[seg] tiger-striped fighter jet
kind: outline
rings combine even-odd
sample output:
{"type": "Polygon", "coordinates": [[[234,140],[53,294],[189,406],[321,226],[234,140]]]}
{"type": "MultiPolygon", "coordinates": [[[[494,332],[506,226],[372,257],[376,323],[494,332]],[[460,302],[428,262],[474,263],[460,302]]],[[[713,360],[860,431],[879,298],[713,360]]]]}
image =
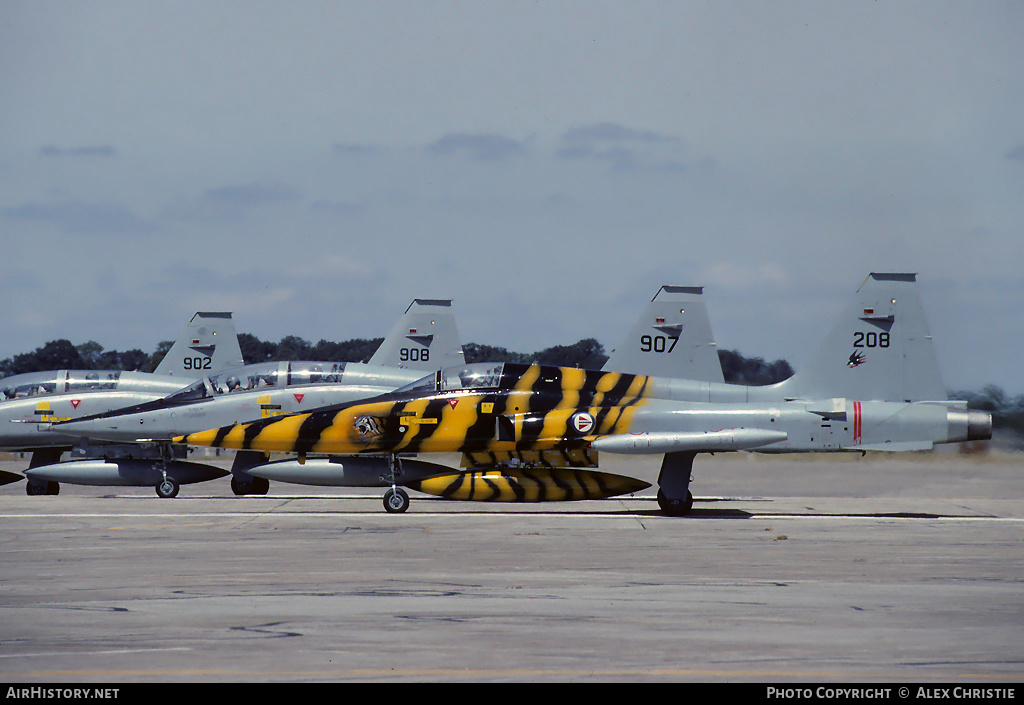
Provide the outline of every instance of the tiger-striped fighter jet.
{"type": "MultiPolygon", "coordinates": [[[[460,452],[469,471],[407,484],[427,492],[458,497],[466,484],[482,481],[494,468],[518,459],[520,467],[598,467],[598,453],[663,454],[657,499],[666,515],[687,515],[693,503],[688,482],[697,453],[741,450],[772,453],[927,449],[937,444],[990,438],[992,417],[946,398],[912,274],[871,274],[805,369],[785,381],[765,387],[750,387],[636,374],[517,364],[479,364],[441,370],[393,393],[371,399],[278,418],[227,426],[175,439],[191,445],[299,453],[386,455],[399,464],[401,454],[460,452]]],[[[392,497],[393,510],[404,511],[401,501],[392,497]]]]}

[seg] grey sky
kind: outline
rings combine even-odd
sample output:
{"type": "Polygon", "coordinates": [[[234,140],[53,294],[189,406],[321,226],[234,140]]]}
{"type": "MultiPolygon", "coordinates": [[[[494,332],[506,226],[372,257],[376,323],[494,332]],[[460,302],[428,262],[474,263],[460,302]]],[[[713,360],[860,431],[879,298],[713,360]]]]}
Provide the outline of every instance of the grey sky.
{"type": "Polygon", "coordinates": [[[917,271],[946,383],[953,389],[996,384],[1015,394],[1024,392],[1019,350],[1024,337],[1024,5],[1018,2],[372,2],[0,2],[0,223],[6,264],[0,318],[0,359],[59,338],[151,351],[199,310],[233,310],[238,329],[272,341],[291,333],[311,340],[382,336],[414,297],[453,298],[463,339],[526,351],[594,336],[610,349],[661,284],[703,285],[719,346],[799,365],[869,271],[917,271]]]}

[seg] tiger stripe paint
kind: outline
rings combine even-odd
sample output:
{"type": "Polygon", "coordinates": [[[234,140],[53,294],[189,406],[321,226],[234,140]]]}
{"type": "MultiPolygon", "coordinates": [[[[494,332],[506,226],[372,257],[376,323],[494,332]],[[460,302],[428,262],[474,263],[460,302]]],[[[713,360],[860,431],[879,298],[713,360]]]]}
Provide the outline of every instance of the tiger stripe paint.
{"type": "Polygon", "coordinates": [[[469,452],[463,454],[461,467],[468,468],[528,466],[590,468],[598,467],[598,452],[588,448],[566,448],[543,451],[469,452]]]}
{"type": "Polygon", "coordinates": [[[477,452],[507,453],[516,451],[582,448],[596,436],[627,432],[635,409],[645,403],[649,377],[637,375],[547,366],[506,363],[500,366],[500,382],[494,387],[400,391],[371,400],[330,407],[299,414],[279,416],[178,437],[174,440],[192,445],[280,452],[345,454],[362,453],[477,452]],[[575,431],[571,417],[581,410],[593,416],[594,426],[586,434],[575,431]],[[498,427],[512,428],[512,438],[502,438],[498,427]]]}
{"type": "Polygon", "coordinates": [[[507,469],[474,471],[434,476],[407,483],[407,487],[428,494],[456,500],[476,501],[537,503],[601,499],[640,491],[649,487],[649,483],[629,477],[593,471],[556,468],[507,469]]]}

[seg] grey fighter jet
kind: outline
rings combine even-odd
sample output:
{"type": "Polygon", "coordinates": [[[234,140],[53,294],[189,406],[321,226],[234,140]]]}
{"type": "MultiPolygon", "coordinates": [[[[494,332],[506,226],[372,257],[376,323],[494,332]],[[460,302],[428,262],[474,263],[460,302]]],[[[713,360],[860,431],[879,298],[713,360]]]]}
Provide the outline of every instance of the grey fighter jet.
{"type": "MultiPolygon", "coordinates": [[[[773,453],[929,449],[934,445],[991,438],[991,415],[947,399],[912,274],[872,273],[805,368],[777,385],[752,387],[622,373],[506,363],[472,365],[439,371],[391,394],[294,415],[209,429],[176,440],[189,445],[267,452],[353,454],[384,457],[396,465],[401,455],[461,451],[467,470],[415,480],[407,485],[431,494],[484,501],[545,501],[536,497],[566,498],[556,491],[564,476],[541,472],[515,472],[500,476],[500,459],[532,458],[553,467],[597,467],[598,453],[663,454],[658,499],[664,513],[677,516],[689,513],[693,499],[689,489],[693,460],[698,453],[739,450],[773,453]],[[524,477],[545,492],[522,492],[524,477]]],[[[587,471],[580,469],[574,475],[583,485],[587,471]]],[[[388,511],[405,511],[399,502],[392,507],[388,511]]]]}
{"type": "MultiPolygon", "coordinates": [[[[77,448],[79,457],[96,457],[97,453],[110,456],[120,452],[109,444],[90,444],[81,437],[51,433],[50,428],[53,423],[95,414],[160,398],[202,375],[242,364],[242,357],[231,315],[226,312],[197,312],[152,373],[114,370],[59,370],[18,374],[0,380],[0,450],[31,453],[30,470],[57,463],[64,452],[77,448]]],[[[26,489],[29,494],[55,494],[60,490],[57,482],[25,472],[29,480],[26,489]]],[[[132,448],[126,458],[133,460],[143,454],[132,448]]]]}
{"type": "MultiPolygon", "coordinates": [[[[425,371],[465,363],[450,300],[415,299],[367,363],[305,362],[268,362],[228,370],[204,377],[158,400],[53,425],[52,432],[142,447],[162,448],[165,458],[170,451],[172,437],[217,425],[273,417],[385,393],[421,378],[425,371]]],[[[71,462],[30,470],[31,474],[78,484],[116,484],[123,474],[108,465],[71,462]]],[[[270,480],[288,478],[254,476],[247,471],[253,466],[268,462],[264,454],[238,453],[233,464],[231,486],[236,494],[266,494],[270,480]]],[[[161,496],[175,496],[179,485],[197,463],[186,463],[179,459],[170,459],[162,465],[156,492],[161,496]]],[[[316,473],[320,461],[312,460],[299,470],[303,473],[316,473]]]]}

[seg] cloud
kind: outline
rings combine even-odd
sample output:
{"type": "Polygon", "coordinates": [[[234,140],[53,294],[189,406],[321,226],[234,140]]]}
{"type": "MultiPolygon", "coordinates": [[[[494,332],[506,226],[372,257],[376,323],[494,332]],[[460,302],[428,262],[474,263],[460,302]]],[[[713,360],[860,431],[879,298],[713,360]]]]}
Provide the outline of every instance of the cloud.
{"type": "Polygon", "coordinates": [[[1024,162],[1024,144],[1015,147],[1008,151],[1005,156],[1008,160],[1015,161],[1024,162]]]}
{"type": "Polygon", "coordinates": [[[169,206],[165,211],[166,217],[176,220],[214,221],[235,220],[243,217],[247,212],[260,207],[295,202],[302,200],[302,195],[289,187],[283,185],[254,182],[250,183],[223,186],[207,189],[198,199],[191,201],[180,201],[169,206]]]}
{"type": "Polygon", "coordinates": [[[143,234],[151,232],[157,228],[153,224],[121,205],[109,203],[87,203],[74,201],[65,203],[45,204],[31,202],[3,210],[6,217],[16,220],[54,223],[67,232],[83,234],[143,234]]]}
{"type": "Polygon", "coordinates": [[[372,156],[378,154],[382,151],[381,148],[369,145],[347,144],[338,143],[333,146],[333,153],[338,156],[372,156]]]}
{"type": "Polygon", "coordinates": [[[54,158],[79,158],[102,157],[115,157],[118,153],[114,147],[108,145],[100,146],[90,146],[70,148],[62,148],[51,145],[46,145],[39,150],[40,156],[54,158]]]}
{"type": "Polygon", "coordinates": [[[649,131],[637,130],[613,123],[603,122],[596,124],[572,128],[566,131],[562,137],[563,141],[573,143],[616,142],[637,142],[650,144],[654,143],[679,142],[678,138],[662,135],[649,131]]]}
{"type": "Polygon", "coordinates": [[[501,161],[524,154],[528,151],[521,143],[506,137],[495,134],[477,134],[456,133],[446,135],[435,142],[428,147],[428,153],[439,156],[448,156],[456,154],[463,154],[476,161],[501,161]]]}
{"type": "Polygon", "coordinates": [[[557,157],[567,160],[590,159],[608,163],[612,171],[622,172],[635,171],[657,171],[669,173],[685,173],[689,169],[677,153],[682,142],[679,138],[642,130],[638,130],[610,122],[601,122],[596,124],[571,128],[562,135],[561,140],[566,146],[557,150],[557,157]]]}
{"type": "Polygon", "coordinates": [[[202,200],[212,203],[230,206],[247,208],[272,203],[277,203],[298,200],[300,197],[298,193],[287,187],[279,185],[270,185],[258,183],[225,186],[207,190],[202,196],[202,200]]]}

